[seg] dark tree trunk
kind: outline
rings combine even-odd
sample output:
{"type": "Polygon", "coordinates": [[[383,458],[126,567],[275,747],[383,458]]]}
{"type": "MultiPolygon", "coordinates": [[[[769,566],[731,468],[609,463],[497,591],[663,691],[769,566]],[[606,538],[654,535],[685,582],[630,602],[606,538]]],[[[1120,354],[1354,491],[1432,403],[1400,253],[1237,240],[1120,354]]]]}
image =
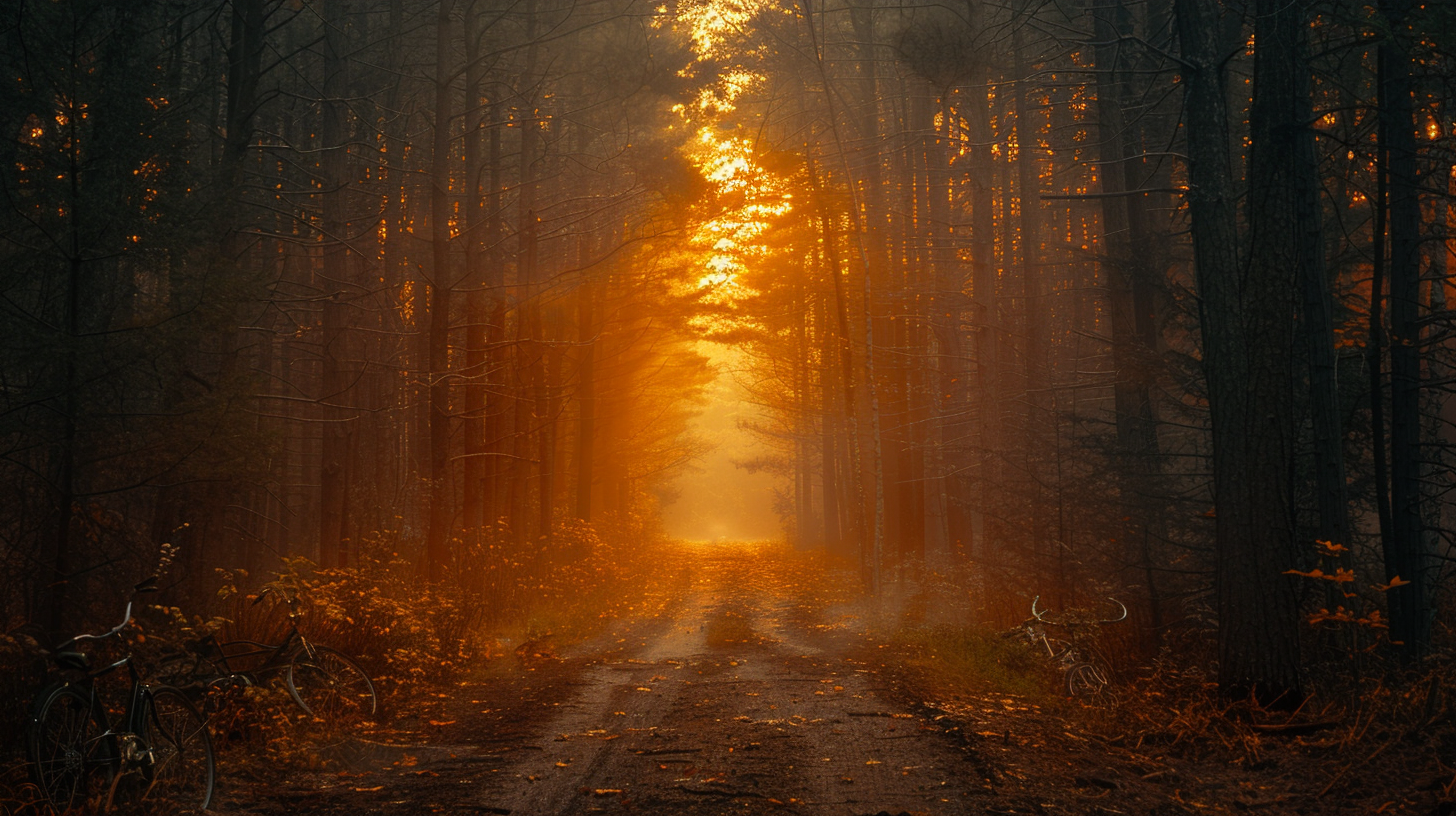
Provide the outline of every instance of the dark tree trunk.
{"type": "Polygon", "coordinates": [[[464,528],[478,532],[485,521],[486,424],[487,390],[486,382],[488,301],[485,242],[492,238],[487,232],[488,216],[484,210],[489,197],[480,189],[485,169],[482,165],[481,142],[487,127],[484,102],[484,58],[480,51],[482,7],[479,2],[467,6],[465,30],[465,108],[464,161],[465,195],[461,205],[462,213],[466,295],[465,366],[461,373],[463,397],[462,434],[464,460],[461,470],[462,521],[464,528]]]}
{"type": "Polygon", "coordinates": [[[935,376],[936,436],[931,451],[934,462],[932,489],[940,495],[931,495],[930,504],[939,506],[940,531],[926,535],[937,544],[931,566],[942,570],[970,551],[972,542],[965,474],[958,472],[965,457],[955,454],[967,446],[971,423],[966,421],[968,378],[961,324],[966,305],[964,268],[957,256],[949,205],[950,125],[954,112],[949,103],[949,94],[942,94],[936,107],[942,124],[934,129],[925,150],[929,189],[927,213],[930,232],[930,260],[934,273],[930,326],[935,348],[935,376]]]}
{"type": "MultiPolygon", "coordinates": [[[[1189,201],[1201,313],[1204,368],[1208,386],[1212,427],[1217,550],[1215,576],[1220,688],[1229,696],[1255,695],[1265,702],[1297,705],[1300,694],[1297,608],[1288,576],[1292,542],[1288,479],[1292,468],[1290,384],[1288,370],[1293,283],[1261,264],[1242,274],[1239,261],[1235,187],[1222,65],[1231,45],[1220,5],[1212,0],[1176,0],[1176,17],[1185,64],[1183,73],[1189,164],[1189,201]]],[[[1262,145],[1260,164],[1273,158],[1262,145]]],[[[1256,90],[1256,108],[1265,102],[1256,90]]]]}
{"type": "MultiPolygon", "coordinates": [[[[874,287],[885,275],[887,244],[885,232],[882,172],[878,148],[880,132],[879,101],[879,80],[875,50],[876,39],[875,8],[871,0],[861,0],[850,7],[850,17],[857,41],[856,58],[861,90],[859,117],[856,123],[860,139],[868,148],[860,165],[863,175],[863,198],[851,195],[858,211],[851,213],[859,259],[865,338],[864,350],[865,388],[868,406],[870,456],[869,469],[873,484],[873,496],[861,560],[867,584],[875,595],[881,591],[881,572],[884,561],[886,521],[886,458],[883,450],[880,401],[876,369],[876,305],[873,294],[874,287]]],[[[847,182],[854,188],[854,179],[846,178],[847,182]]],[[[852,166],[845,156],[845,168],[852,166]]]]}
{"type": "Polygon", "coordinates": [[[451,559],[449,540],[451,531],[450,452],[451,421],[449,413],[449,338],[451,300],[455,283],[450,254],[450,165],[452,102],[452,68],[450,59],[453,27],[451,16],[453,0],[439,0],[436,28],[436,43],[434,131],[432,151],[430,211],[432,273],[430,306],[428,356],[429,388],[429,521],[426,554],[428,579],[434,584],[443,580],[451,559]]]}
{"type": "Polygon", "coordinates": [[[506,385],[505,370],[509,352],[506,347],[507,311],[503,290],[505,285],[504,252],[504,213],[502,148],[501,139],[503,103],[494,100],[490,106],[488,146],[489,190],[484,199],[489,210],[486,217],[485,252],[488,269],[485,279],[495,299],[488,316],[486,331],[486,369],[483,374],[489,394],[484,421],[485,450],[489,454],[483,472],[483,521],[488,524],[497,522],[506,505],[501,487],[501,475],[508,470],[503,463],[505,451],[506,408],[510,403],[504,396],[506,385]]]}
{"type": "Polygon", "coordinates": [[[853,360],[853,344],[848,313],[849,307],[839,255],[838,232],[834,227],[836,214],[823,199],[816,174],[818,170],[811,158],[808,170],[822,233],[825,273],[831,283],[835,354],[826,359],[826,366],[837,362],[840,368],[838,375],[840,393],[843,399],[844,431],[844,461],[842,490],[847,520],[844,551],[862,559],[868,541],[862,471],[860,465],[858,430],[858,409],[855,384],[855,366],[853,360]]]}
{"type": "Polygon", "coordinates": [[[838,441],[839,435],[835,397],[834,363],[838,344],[836,334],[831,328],[829,295],[821,295],[816,302],[817,309],[815,322],[820,348],[820,365],[819,369],[821,428],[821,485],[824,540],[827,549],[841,553],[845,552],[841,521],[841,505],[842,485],[838,475],[838,441]]]}
{"type": "Polygon", "coordinates": [[[1022,443],[1024,453],[1034,449],[1033,428],[1042,419],[1045,361],[1041,288],[1039,261],[1041,250],[1040,219],[1039,136],[1032,120],[1031,110],[1033,106],[1030,67],[1025,61],[1021,29],[1013,31],[1014,69],[1017,80],[1015,99],[1015,130],[1017,142],[1015,166],[1019,211],[1017,244],[1019,248],[1021,299],[1024,340],[1023,374],[1026,414],[1022,443]]]}
{"type": "Polygon", "coordinates": [[[584,282],[578,293],[578,342],[582,347],[579,365],[577,398],[579,403],[576,476],[576,517],[584,522],[592,519],[592,501],[596,431],[596,338],[597,326],[594,312],[595,284],[589,280],[584,282]]]}
{"type": "Polygon", "coordinates": [[[1122,0],[1099,0],[1093,7],[1100,152],[1103,170],[1100,174],[1104,196],[1101,200],[1104,252],[1110,300],[1113,362],[1116,373],[1114,397],[1119,477],[1123,516],[1127,524],[1119,538],[1125,542],[1124,563],[1141,565],[1154,640],[1158,635],[1163,619],[1149,545],[1152,529],[1161,529],[1161,510],[1154,504],[1161,461],[1152,393],[1158,351],[1157,320],[1154,312],[1156,277],[1161,273],[1153,247],[1158,243],[1150,228],[1146,196],[1135,191],[1145,182],[1139,175],[1139,155],[1145,150],[1125,112],[1134,104],[1131,82],[1133,68],[1119,39],[1134,34],[1131,16],[1122,0]]]}
{"type": "Polygon", "coordinates": [[[346,91],[347,77],[344,6],[340,0],[329,0],[323,4],[324,46],[324,79],[322,87],[320,142],[322,148],[319,169],[323,189],[321,226],[324,234],[318,289],[327,296],[322,305],[322,374],[321,413],[323,417],[319,482],[320,521],[318,542],[319,564],[325,567],[343,567],[349,564],[345,517],[350,478],[348,465],[353,438],[353,423],[342,403],[347,401],[352,382],[348,318],[349,252],[346,241],[347,217],[348,164],[346,91]]]}
{"type": "Polygon", "coordinates": [[[1094,36],[1096,40],[1099,146],[1103,170],[1100,176],[1104,196],[1101,200],[1106,273],[1109,284],[1114,367],[1117,373],[1114,389],[1117,434],[1124,473],[1128,474],[1134,490],[1147,489],[1143,477],[1157,460],[1158,447],[1150,394],[1156,337],[1154,316],[1150,312],[1153,270],[1146,265],[1148,247],[1151,242],[1142,195],[1136,192],[1135,157],[1142,149],[1123,113],[1132,102],[1127,76],[1130,67],[1119,62],[1119,37],[1132,35],[1131,23],[1121,1],[1099,2],[1094,10],[1094,36]]]}
{"type": "MultiPolygon", "coordinates": [[[[995,238],[994,199],[992,181],[995,166],[991,150],[994,141],[988,97],[984,89],[970,97],[966,114],[972,146],[970,179],[972,280],[971,306],[974,317],[977,409],[975,413],[976,431],[971,441],[969,461],[964,466],[972,472],[975,486],[969,499],[971,531],[966,556],[995,557],[986,522],[987,513],[993,502],[992,487],[1000,481],[1001,459],[993,453],[1001,439],[1001,318],[995,261],[995,238]]],[[[982,70],[979,78],[989,83],[989,71],[982,70]]]]}
{"type": "Polygon", "coordinates": [[[1387,591],[1392,640],[1403,644],[1402,651],[1411,659],[1426,653],[1432,633],[1427,581],[1430,557],[1426,554],[1420,478],[1420,389],[1420,212],[1415,111],[1413,97],[1412,62],[1404,28],[1412,8],[1411,0],[1386,0],[1378,6],[1391,27],[1391,36],[1380,45],[1380,114],[1388,151],[1390,258],[1390,359],[1391,363],[1390,472],[1391,530],[1384,544],[1386,579],[1406,582],[1387,591]]]}

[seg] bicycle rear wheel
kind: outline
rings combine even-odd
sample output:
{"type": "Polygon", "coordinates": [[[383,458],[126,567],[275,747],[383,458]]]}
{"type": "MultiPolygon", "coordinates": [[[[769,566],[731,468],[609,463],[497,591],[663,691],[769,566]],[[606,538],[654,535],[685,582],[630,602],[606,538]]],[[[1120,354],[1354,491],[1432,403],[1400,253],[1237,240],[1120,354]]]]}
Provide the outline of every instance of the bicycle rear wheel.
{"type": "Polygon", "coordinates": [[[206,810],[210,806],[215,780],[215,763],[212,745],[205,720],[183,692],[175,688],[163,686],[152,689],[149,695],[148,711],[142,725],[142,736],[151,752],[151,763],[147,773],[149,784],[143,798],[153,805],[148,810],[172,813],[196,813],[206,810]]]}
{"type": "Polygon", "coordinates": [[[149,680],[154,686],[165,686],[177,689],[196,703],[203,702],[215,683],[228,675],[210,659],[197,654],[182,654],[165,658],[159,664],[149,680]]]}
{"type": "Polygon", "coordinates": [[[71,685],[58,684],[48,688],[39,696],[29,724],[27,744],[32,779],[42,793],[58,811],[67,811],[81,806],[105,792],[116,770],[117,754],[115,739],[108,731],[89,694],[71,685]]]}
{"type": "Polygon", "coordinates": [[[377,696],[372,682],[365,671],[350,658],[328,647],[315,647],[311,656],[306,652],[299,652],[290,663],[287,674],[287,686],[290,693],[303,710],[317,719],[330,724],[342,724],[371,719],[377,711],[377,696]]]}

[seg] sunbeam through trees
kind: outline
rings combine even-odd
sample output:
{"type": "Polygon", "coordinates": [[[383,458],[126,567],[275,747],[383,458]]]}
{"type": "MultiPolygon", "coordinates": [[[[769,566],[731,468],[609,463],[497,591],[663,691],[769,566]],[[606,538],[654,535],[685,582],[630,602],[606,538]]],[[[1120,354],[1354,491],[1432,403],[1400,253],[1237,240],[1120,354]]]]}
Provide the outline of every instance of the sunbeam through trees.
{"type": "MultiPolygon", "coordinates": [[[[322,796],[316,773],[451,772],[439,745],[489,744],[448,726],[503,729],[508,752],[549,733],[629,736],[593,755],[602,770],[548,789],[548,812],[1038,812],[1223,811],[1452,813],[1456,694],[1451,689],[1456,339],[1449,229],[1456,171],[1456,11],[1436,0],[935,0],[0,0],[0,616],[7,761],[0,814],[113,808],[162,790],[184,811],[204,776],[191,738],[172,740],[147,700],[171,701],[174,723],[207,720],[220,759],[212,810],[281,813],[280,779],[322,796]],[[852,796],[853,767],[762,782],[792,754],[769,731],[803,727],[798,750],[829,752],[821,722],[845,723],[846,750],[868,751],[904,718],[939,736],[891,751],[897,773],[852,796]],[[1106,805],[1035,793],[1070,740],[1095,740],[1118,756],[1063,782],[1106,805]],[[1169,786],[1221,762],[1268,796],[1169,786]],[[633,793],[626,744],[676,776],[671,793],[633,793]],[[69,654],[95,646],[113,674],[100,678],[69,654]],[[1413,779],[1408,790],[1370,762],[1385,751],[1413,779]],[[661,745],[638,738],[673,717],[688,723],[661,745]],[[1184,745],[1185,771],[1143,744],[1184,745]],[[711,753],[706,744],[764,751],[761,762],[711,753]],[[946,763],[963,753],[976,770],[952,785],[946,763]],[[755,736],[719,733],[722,722],[751,722],[755,736]],[[553,721],[536,708],[585,711],[553,721]],[[734,709],[722,694],[764,698],[734,709]]],[[[489,771],[533,782],[580,760],[569,745],[489,771]]],[[[493,788],[485,812],[536,812],[522,790],[493,788]]],[[[412,813],[444,795],[420,783],[393,806],[412,813]]],[[[332,798],[319,812],[368,810],[371,800],[332,798]]]]}

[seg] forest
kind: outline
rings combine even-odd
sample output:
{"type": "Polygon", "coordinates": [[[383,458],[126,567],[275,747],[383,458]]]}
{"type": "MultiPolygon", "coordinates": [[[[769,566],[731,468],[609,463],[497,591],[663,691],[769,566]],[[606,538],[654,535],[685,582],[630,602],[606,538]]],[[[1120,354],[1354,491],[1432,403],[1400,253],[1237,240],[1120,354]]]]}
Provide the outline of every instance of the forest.
{"type": "Polygon", "coordinates": [[[708,573],[726,598],[750,585],[863,606],[865,625],[909,651],[923,633],[1004,631],[1035,609],[1126,616],[1099,639],[1127,699],[1156,670],[1199,671],[1206,703],[1358,724],[1383,693],[1424,712],[1391,755],[1443,728],[1431,811],[1456,808],[1456,694],[1440,680],[1452,665],[1456,324],[1449,230],[1456,176],[1456,5],[1434,0],[210,0],[0,0],[0,631],[15,709],[0,718],[20,739],[45,647],[111,625],[136,581],[159,579],[140,624],[156,645],[245,627],[258,598],[304,599],[316,629],[359,657],[401,713],[410,687],[444,687],[515,648],[523,672],[608,621],[691,608],[708,573]],[[728,412],[753,448],[736,470],[767,477],[783,543],[736,560],[668,535],[662,520],[717,443],[698,422],[728,412]],[[673,581],[700,588],[665,602],[673,581]]]}

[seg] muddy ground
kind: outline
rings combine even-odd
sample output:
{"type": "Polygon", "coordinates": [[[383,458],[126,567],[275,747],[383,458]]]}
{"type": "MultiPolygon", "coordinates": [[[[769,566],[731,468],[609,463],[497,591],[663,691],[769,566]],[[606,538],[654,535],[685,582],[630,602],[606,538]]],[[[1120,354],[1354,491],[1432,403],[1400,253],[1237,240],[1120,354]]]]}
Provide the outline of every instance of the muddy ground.
{"type": "Polygon", "coordinates": [[[1080,712],[1072,702],[1046,707],[996,692],[925,701],[925,689],[905,677],[871,610],[809,596],[768,572],[750,548],[698,550],[675,600],[650,616],[618,620],[600,637],[567,646],[546,638],[482,667],[418,716],[399,718],[369,741],[351,738],[316,745],[314,758],[263,769],[234,749],[222,752],[216,813],[225,814],[626,814],[1012,814],[1387,813],[1444,814],[1452,780],[1421,768],[1374,786],[1362,781],[1358,753],[1313,763],[1307,749],[1285,751],[1275,738],[1242,759],[1215,752],[1196,757],[1143,739],[1133,745],[1102,712],[1080,712]]]}

